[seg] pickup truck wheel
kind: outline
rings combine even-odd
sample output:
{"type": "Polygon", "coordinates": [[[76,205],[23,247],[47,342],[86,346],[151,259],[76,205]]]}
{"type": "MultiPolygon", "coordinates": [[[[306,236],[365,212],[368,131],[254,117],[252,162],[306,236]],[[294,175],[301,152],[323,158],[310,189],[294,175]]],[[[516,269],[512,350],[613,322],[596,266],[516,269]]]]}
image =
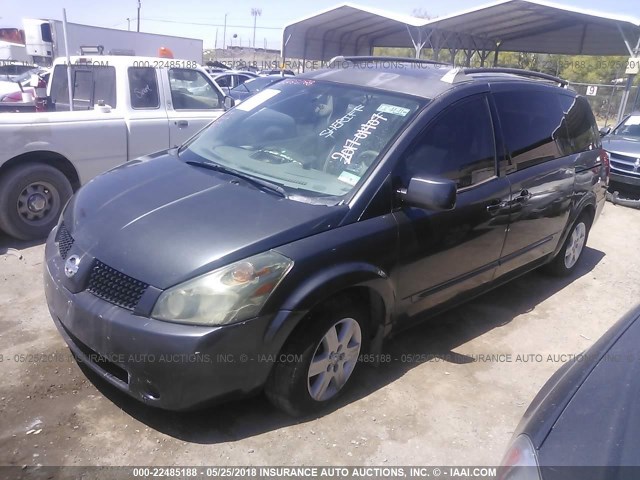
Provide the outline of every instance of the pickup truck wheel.
{"type": "Polygon", "coordinates": [[[555,276],[567,276],[574,270],[581,256],[587,241],[591,223],[587,215],[582,214],[574,224],[563,246],[554,259],[544,267],[545,272],[555,276]]]}
{"type": "Polygon", "coordinates": [[[293,416],[297,416],[317,412],[334,402],[348,388],[359,368],[359,355],[365,352],[368,344],[368,333],[366,316],[363,308],[345,299],[320,308],[304,321],[305,328],[299,328],[288,341],[280,354],[265,388],[267,396],[276,407],[293,416]]]}
{"type": "Polygon", "coordinates": [[[24,240],[45,238],[56,224],[63,207],[73,193],[71,185],[67,178],[58,170],[48,165],[30,163],[12,168],[0,177],[0,228],[13,237],[24,240]]]}

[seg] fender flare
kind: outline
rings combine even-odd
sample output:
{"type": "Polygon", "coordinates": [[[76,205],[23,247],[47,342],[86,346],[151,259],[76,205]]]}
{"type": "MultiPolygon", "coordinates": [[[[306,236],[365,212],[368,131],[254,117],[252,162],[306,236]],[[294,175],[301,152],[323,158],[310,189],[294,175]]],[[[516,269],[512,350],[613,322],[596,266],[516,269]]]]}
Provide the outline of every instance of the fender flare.
{"type": "Polygon", "coordinates": [[[273,319],[267,331],[265,340],[272,341],[279,337],[278,343],[283,344],[293,331],[313,308],[330,298],[341,293],[356,288],[365,289],[370,295],[369,307],[372,314],[372,350],[379,349],[383,339],[390,327],[392,313],[395,300],[395,291],[387,273],[378,267],[364,262],[348,262],[330,266],[317,272],[303,281],[281,302],[279,312],[273,319]]]}

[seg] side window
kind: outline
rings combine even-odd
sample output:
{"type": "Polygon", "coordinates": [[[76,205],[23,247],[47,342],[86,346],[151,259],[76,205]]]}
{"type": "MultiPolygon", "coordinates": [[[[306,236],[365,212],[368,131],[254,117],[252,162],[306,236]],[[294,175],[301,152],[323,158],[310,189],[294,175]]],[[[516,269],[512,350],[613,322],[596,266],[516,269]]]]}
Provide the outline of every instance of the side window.
{"type": "Polygon", "coordinates": [[[160,104],[156,72],[154,68],[144,67],[130,67],[128,71],[131,105],[133,109],[141,109],[158,108],[160,104]]]}
{"type": "Polygon", "coordinates": [[[221,76],[217,78],[216,79],[216,83],[222,88],[230,88],[231,86],[232,75],[225,75],[225,76],[221,76]]]}
{"type": "Polygon", "coordinates": [[[567,154],[564,144],[567,136],[563,113],[558,96],[552,92],[526,90],[522,91],[496,92],[494,96],[506,145],[510,155],[512,164],[518,170],[539,164],[545,161],[561,157],[567,154]]]}
{"type": "MultiPolygon", "coordinates": [[[[92,109],[95,103],[102,101],[114,108],[116,107],[116,93],[115,68],[102,66],[88,67],[79,67],[73,66],[71,72],[72,76],[74,109],[92,109]]],[[[51,82],[51,93],[52,103],[56,106],[56,110],[68,110],[69,100],[67,81],[67,67],[63,65],[56,65],[51,82]]]]}
{"type": "Polygon", "coordinates": [[[402,175],[405,186],[412,176],[428,176],[446,178],[456,181],[458,188],[463,188],[479,183],[496,175],[496,154],[492,121],[487,101],[484,96],[478,96],[457,103],[440,114],[419,137],[416,142],[409,150],[403,161],[402,175]]]}
{"type": "Polygon", "coordinates": [[[112,107],[116,108],[116,82],[115,67],[93,67],[94,81],[94,104],[100,101],[104,101],[106,105],[110,105],[112,107]]]}
{"type": "Polygon", "coordinates": [[[40,25],[42,41],[51,43],[53,42],[51,29],[51,25],[49,23],[45,23],[40,25]]]}
{"type": "Polygon", "coordinates": [[[182,69],[169,69],[169,75],[170,87],[173,106],[174,110],[192,110],[215,109],[221,108],[222,100],[219,96],[218,92],[212,85],[202,72],[196,70],[182,69]]]}
{"type": "Polygon", "coordinates": [[[566,95],[560,95],[560,101],[565,114],[568,131],[568,135],[572,145],[572,153],[577,153],[598,148],[600,144],[600,138],[596,122],[590,106],[587,100],[581,96],[574,97],[566,95]]]}

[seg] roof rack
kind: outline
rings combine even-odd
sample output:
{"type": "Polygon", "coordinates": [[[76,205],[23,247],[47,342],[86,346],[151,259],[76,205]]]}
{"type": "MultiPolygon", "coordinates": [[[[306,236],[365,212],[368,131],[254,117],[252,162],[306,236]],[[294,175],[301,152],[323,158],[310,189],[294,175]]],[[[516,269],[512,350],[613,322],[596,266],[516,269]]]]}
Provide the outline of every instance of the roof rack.
{"type": "Polygon", "coordinates": [[[560,86],[566,88],[569,82],[558,77],[540,72],[526,70],[514,68],[494,67],[468,68],[469,67],[459,69],[461,73],[465,74],[486,73],[503,73],[516,75],[524,77],[538,78],[556,83],[560,86]]]}
{"type": "Polygon", "coordinates": [[[433,60],[404,57],[384,56],[336,56],[329,61],[329,65],[335,62],[353,62],[351,63],[368,62],[391,61],[408,63],[425,64],[435,65],[452,66],[452,64],[433,60]]]}

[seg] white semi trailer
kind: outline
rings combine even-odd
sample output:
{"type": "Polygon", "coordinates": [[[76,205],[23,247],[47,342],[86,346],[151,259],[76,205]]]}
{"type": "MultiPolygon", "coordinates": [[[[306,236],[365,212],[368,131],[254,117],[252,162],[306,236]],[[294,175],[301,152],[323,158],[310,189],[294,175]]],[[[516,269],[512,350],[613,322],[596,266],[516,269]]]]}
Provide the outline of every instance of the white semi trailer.
{"type": "MultiPolygon", "coordinates": [[[[203,52],[203,43],[202,39],[185,38],[165,35],[128,31],[71,23],[67,23],[67,36],[70,55],[77,55],[82,53],[83,47],[99,47],[104,55],[114,55],[157,56],[161,48],[168,48],[176,58],[192,60],[202,64],[203,52]]],[[[68,55],[65,49],[62,21],[42,19],[23,19],[26,52],[32,63],[42,65],[51,65],[55,58],[68,55]]]]}

